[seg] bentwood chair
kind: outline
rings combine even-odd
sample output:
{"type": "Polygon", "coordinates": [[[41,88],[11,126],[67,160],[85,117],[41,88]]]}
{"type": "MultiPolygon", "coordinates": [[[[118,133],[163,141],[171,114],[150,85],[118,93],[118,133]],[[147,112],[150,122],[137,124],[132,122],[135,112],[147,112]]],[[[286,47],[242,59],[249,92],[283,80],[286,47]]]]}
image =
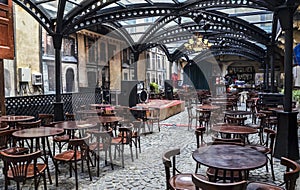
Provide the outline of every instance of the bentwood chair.
{"type": "Polygon", "coordinates": [[[192,176],[192,180],[196,187],[196,190],[246,190],[247,182],[248,181],[243,180],[238,182],[226,183],[220,183],[210,182],[193,174],[192,176]]]}
{"type": "Polygon", "coordinates": [[[107,165],[107,153],[109,157],[112,170],[114,170],[113,161],[112,162],[111,143],[111,139],[112,129],[111,129],[108,131],[91,130],[87,131],[87,133],[91,134],[91,138],[92,140],[90,143],[89,148],[92,153],[92,154],[94,157],[94,162],[96,166],[97,164],[97,177],[99,177],[100,173],[100,152],[104,152],[105,160],[105,165],[107,165]]]}
{"type": "Polygon", "coordinates": [[[53,122],[54,120],[54,114],[38,114],[38,118],[41,120],[41,124],[42,126],[46,126],[53,122]]]}
{"type": "Polygon", "coordinates": [[[16,182],[17,184],[17,189],[19,190],[20,188],[20,183],[25,183],[27,179],[34,179],[34,185],[36,190],[38,189],[38,185],[39,183],[40,177],[42,177],[44,182],[44,189],[47,189],[45,173],[47,166],[44,162],[40,163],[40,161],[38,164],[38,158],[42,159],[42,155],[41,151],[37,151],[29,154],[17,155],[13,155],[7,154],[4,152],[0,152],[2,160],[4,161],[4,168],[3,172],[5,180],[5,189],[7,190],[8,189],[9,181],[12,180],[16,182]]]}
{"type": "MultiPolygon", "coordinates": [[[[116,154],[118,149],[119,155],[121,154],[122,164],[123,169],[124,167],[124,151],[125,145],[128,145],[130,149],[131,159],[133,161],[134,161],[133,156],[132,143],[133,145],[132,136],[132,124],[129,128],[128,126],[123,127],[119,127],[119,135],[115,137],[112,138],[111,144],[115,147],[114,158],[115,160],[116,158],[116,154]]],[[[137,148],[136,150],[136,155],[137,153],[137,148]]]]}
{"type": "Polygon", "coordinates": [[[7,154],[15,155],[19,155],[23,154],[28,153],[29,149],[30,148],[20,147],[16,147],[15,144],[14,139],[12,137],[12,133],[18,130],[16,129],[12,129],[10,130],[6,130],[0,131],[0,152],[5,152],[7,154]]]}
{"type": "MultiPolygon", "coordinates": [[[[192,181],[192,173],[181,173],[178,169],[176,163],[176,156],[180,154],[180,149],[173,149],[164,153],[162,159],[165,168],[166,180],[166,189],[169,190],[176,190],[180,189],[191,190],[195,190],[195,186],[193,182],[192,181]]],[[[204,179],[208,179],[204,176],[199,174],[194,174],[199,178],[204,179]]]]}
{"type": "Polygon", "coordinates": [[[196,123],[195,121],[196,124],[196,128],[197,126],[197,118],[198,120],[197,116],[193,111],[193,107],[192,105],[188,105],[187,109],[188,115],[188,131],[191,127],[192,129],[192,124],[195,119],[196,123]]]}
{"type": "MultiPolygon", "coordinates": [[[[269,184],[261,182],[250,182],[247,186],[247,190],[271,190],[269,189],[276,190],[283,190],[281,189],[290,190],[296,190],[296,183],[297,179],[299,178],[300,166],[297,162],[294,161],[284,157],[281,157],[281,165],[286,166],[286,170],[283,175],[284,182],[283,183],[279,185],[269,184]],[[282,187],[285,186],[285,188],[282,187]]],[[[299,188],[299,187],[297,188],[298,190],[299,188]]]]}
{"type": "Polygon", "coordinates": [[[56,186],[58,186],[58,182],[59,164],[62,163],[68,163],[70,166],[70,177],[72,177],[72,170],[73,170],[75,174],[75,178],[76,190],[78,189],[78,177],[77,164],[78,162],[82,162],[81,168],[83,173],[83,163],[85,160],[87,165],[89,176],[91,182],[92,180],[90,169],[90,159],[89,152],[90,152],[88,143],[91,135],[87,134],[85,137],[76,139],[70,139],[68,143],[68,147],[69,149],[61,153],[54,155],[53,159],[54,159],[55,170],[56,182],[56,186]]]}
{"type": "MultiPolygon", "coordinates": [[[[276,133],[275,131],[271,129],[266,128],[263,130],[266,136],[266,140],[263,145],[251,145],[250,147],[266,155],[269,161],[271,168],[272,179],[275,181],[275,176],[273,166],[273,152],[276,135],[276,133]]],[[[267,173],[268,171],[268,164],[267,162],[266,167],[267,173]]]]}
{"type": "Polygon", "coordinates": [[[149,115],[148,113],[147,118],[148,123],[150,123],[151,127],[151,131],[153,131],[154,122],[155,123],[157,123],[159,132],[160,132],[160,108],[153,107],[149,107],[148,111],[149,115]]]}

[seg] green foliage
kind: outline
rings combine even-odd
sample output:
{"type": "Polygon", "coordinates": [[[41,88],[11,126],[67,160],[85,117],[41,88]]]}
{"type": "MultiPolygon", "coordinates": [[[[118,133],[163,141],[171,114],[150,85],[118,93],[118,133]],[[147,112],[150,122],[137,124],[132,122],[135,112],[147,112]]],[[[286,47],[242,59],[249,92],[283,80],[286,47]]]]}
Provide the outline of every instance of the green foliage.
{"type": "Polygon", "coordinates": [[[293,90],[292,92],[292,96],[293,100],[298,102],[299,104],[300,102],[300,91],[298,88],[297,90],[293,90]]]}
{"type": "Polygon", "coordinates": [[[159,93],[159,85],[154,82],[151,82],[150,85],[150,89],[154,89],[155,94],[156,93],[159,93]]]}

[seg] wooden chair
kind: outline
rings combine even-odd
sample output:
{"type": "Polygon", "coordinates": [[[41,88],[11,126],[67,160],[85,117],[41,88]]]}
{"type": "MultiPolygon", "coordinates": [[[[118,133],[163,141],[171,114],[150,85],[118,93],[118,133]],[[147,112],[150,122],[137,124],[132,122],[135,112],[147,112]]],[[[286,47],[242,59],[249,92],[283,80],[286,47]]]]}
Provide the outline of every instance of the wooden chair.
{"type": "Polygon", "coordinates": [[[284,185],[286,190],[295,190],[296,188],[296,182],[299,177],[300,167],[300,165],[296,162],[284,157],[281,157],[281,165],[286,166],[286,170],[283,175],[284,182],[278,186],[273,184],[269,184],[261,182],[250,182],[247,186],[247,190],[271,190],[269,189],[276,190],[282,190],[284,185]]]}
{"type": "Polygon", "coordinates": [[[12,136],[12,133],[18,130],[16,129],[12,129],[10,130],[6,130],[0,131],[0,151],[5,153],[8,154],[15,155],[19,155],[23,154],[28,153],[29,149],[24,147],[16,147],[15,144],[14,140],[12,136]]]}
{"type": "Polygon", "coordinates": [[[19,130],[30,128],[37,128],[41,126],[41,121],[40,119],[36,121],[20,122],[19,121],[16,125],[16,128],[19,130]]]}
{"type": "Polygon", "coordinates": [[[91,139],[96,139],[89,143],[89,150],[91,151],[95,161],[95,165],[97,165],[97,177],[99,177],[100,173],[100,152],[104,152],[105,156],[105,165],[107,165],[107,153],[109,157],[112,170],[114,169],[112,160],[111,147],[111,141],[112,129],[111,129],[108,131],[90,130],[86,132],[90,134],[91,134],[91,139]]]}
{"type": "MultiPolygon", "coordinates": [[[[266,154],[270,164],[271,168],[272,179],[275,181],[275,176],[273,166],[273,153],[275,140],[276,136],[276,132],[275,131],[271,129],[266,128],[263,130],[266,135],[266,140],[263,145],[251,145],[250,147],[257,150],[258,151],[264,154],[266,154]]],[[[268,171],[268,164],[267,162],[266,167],[267,173],[268,171]]]]}
{"type": "Polygon", "coordinates": [[[244,180],[242,181],[230,183],[220,183],[210,182],[204,179],[197,176],[198,175],[193,174],[192,176],[192,180],[196,187],[196,190],[245,190],[247,185],[247,181],[244,180]]]}
{"type": "Polygon", "coordinates": [[[44,189],[47,189],[45,173],[46,167],[47,169],[47,164],[43,163],[38,163],[38,158],[41,158],[42,154],[41,151],[37,151],[29,154],[17,155],[13,155],[7,154],[4,152],[0,152],[2,160],[4,161],[4,168],[3,172],[5,180],[5,189],[7,190],[8,188],[9,180],[13,180],[16,181],[18,190],[20,189],[20,183],[25,183],[27,179],[34,179],[34,185],[36,190],[38,189],[39,179],[40,176],[43,177],[44,185],[44,189]]]}
{"type": "Polygon", "coordinates": [[[153,127],[154,123],[157,123],[159,132],[160,132],[160,108],[153,107],[149,107],[148,111],[147,120],[149,124],[150,122],[151,127],[151,131],[153,131],[153,127]]]}
{"type": "Polygon", "coordinates": [[[54,114],[38,114],[38,119],[41,120],[41,125],[43,126],[47,126],[54,121],[54,114]]]}
{"type": "Polygon", "coordinates": [[[193,111],[193,107],[194,106],[190,105],[187,107],[188,117],[188,130],[192,127],[192,123],[194,119],[196,122],[196,128],[197,126],[197,118],[198,120],[197,116],[193,111]]]}
{"type": "MultiPolygon", "coordinates": [[[[119,134],[117,137],[113,137],[112,140],[111,144],[116,147],[115,148],[114,159],[116,159],[116,153],[118,149],[119,155],[121,154],[122,164],[123,169],[124,167],[124,146],[127,145],[128,145],[130,149],[131,157],[132,161],[134,161],[133,157],[132,144],[133,144],[132,137],[132,127],[133,126],[129,127],[125,126],[127,127],[119,127],[119,134]]],[[[136,152],[137,154],[137,151],[136,152]]]]}
{"type": "Polygon", "coordinates": [[[242,125],[245,125],[245,121],[247,120],[247,117],[237,117],[226,115],[225,118],[225,122],[231,124],[240,125],[244,126],[242,125]]]}
{"type": "Polygon", "coordinates": [[[202,126],[206,127],[206,131],[208,131],[208,127],[210,123],[211,111],[209,110],[200,110],[196,112],[198,113],[198,119],[200,126],[202,126]]]}
{"type": "Polygon", "coordinates": [[[83,161],[87,161],[86,162],[88,169],[90,180],[91,182],[92,180],[90,169],[90,159],[89,152],[90,152],[88,143],[91,135],[87,134],[85,137],[76,139],[70,139],[68,143],[68,145],[69,149],[61,153],[57,154],[53,156],[55,168],[56,184],[57,187],[58,185],[58,181],[59,163],[69,163],[70,167],[70,177],[72,177],[72,170],[73,170],[75,174],[75,178],[76,190],[78,189],[78,178],[77,163],[81,161],[82,163],[81,167],[83,173],[83,161]]]}
{"type": "MultiPolygon", "coordinates": [[[[164,153],[162,159],[165,168],[166,180],[166,189],[169,190],[185,189],[186,190],[193,190],[195,189],[195,185],[192,181],[192,173],[181,173],[178,169],[176,163],[176,156],[180,154],[180,149],[173,149],[164,153]],[[172,176],[170,175],[173,174],[172,176]]],[[[206,179],[206,177],[202,175],[198,174],[194,174],[198,177],[202,179],[206,179]]]]}
{"type": "Polygon", "coordinates": [[[206,128],[204,126],[200,126],[196,128],[195,131],[196,138],[197,148],[201,147],[199,146],[203,144],[204,144],[203,135],[205,132],[206,128]]]}

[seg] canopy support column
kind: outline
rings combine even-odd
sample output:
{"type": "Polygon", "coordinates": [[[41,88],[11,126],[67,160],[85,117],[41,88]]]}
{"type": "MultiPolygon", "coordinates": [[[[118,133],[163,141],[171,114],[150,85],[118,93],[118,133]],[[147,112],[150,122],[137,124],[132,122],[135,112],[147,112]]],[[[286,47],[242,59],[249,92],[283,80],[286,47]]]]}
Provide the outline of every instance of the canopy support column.
{"type": "Polygon", "coordinates": [[[293,88],[292,59],[293,32],[293,16],[294,8],[292,7],[287,6],[280,8],[278,14],[281,25],[284,32],[285,38],[285,47],[284,70],[285,74],[284,89],[284,112],[278,112],[278,119],[277,134],[274,152],[274,157],[279,159],[283,156],[289,158],[293,160],[298,160],[299,158],[298,130],[297,121],[297,116],[298,112],[292,112],[292,92],[293,88]]]}
{"type": "Polygon", "coordinates": [[[57,34],[53,36],[53,42],[55,50],[55,78],[56,86],[55,90],[56,90],[54,106],[54,120],[57,121],[62,121],[64,120],[63,107],[63,103],[61,100],[61,51],[62,39],[62,35],[59,35],[57,34]]]}

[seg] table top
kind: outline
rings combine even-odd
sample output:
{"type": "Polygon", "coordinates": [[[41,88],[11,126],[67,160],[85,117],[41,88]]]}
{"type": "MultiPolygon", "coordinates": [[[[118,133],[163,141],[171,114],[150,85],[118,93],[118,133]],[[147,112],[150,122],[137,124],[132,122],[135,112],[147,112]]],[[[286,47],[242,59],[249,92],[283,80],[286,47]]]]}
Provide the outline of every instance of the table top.
{"type": "Polygon", "coordinates": [[[199,163],[208,167],[217,168],[215,169],[232,170],[238,171],[245,170],[250,170],[262,167],[267,163],[267,156],[262,153],[256,150],[246,146],[230,145],[212,145],[210,146],[205,146],[201,147],[194,151],[192,155],[194,160],[199,163]]]}
{"type": "Polygon", "coordinates": [[[36,118],[34,116],[30,116],[16,115],[17,116],[13,115],[7,115],[5,116],[1,116],[0,119],[1,122],[18,122],[32,120],[36,118]]]}
{"type": "Polygon", "coordinates": [[[217,132],[229,134],[253,134],[258,132],[258,130],[257,129],[245,126],[235,125],[227,124],[223,124],[221,125],[215,125],[211,127],[211,130],[217,132]]]}
{"type": "Polygon", "coordinates": [[[92,122],[103,123],[110,123],[122,121],[123,119],[122,117],[114,116],[100,116],[96,117],[88,117],[87,120],[92,122]]]}
{"type": "Polygon", "coordinates": [[[103,110],[99,109],[93,109],[91,110],[82,110],[76,111],[76,113],[81,114],[98,114],[103,112],[103,110]]]}
{"type": "Polygon", "coordinates": [[[50,127],[40,127],[38,128],[30,128],[17,131],[12,134],[14,136],[20,138],[35,138],[44,137],[53,136],[64,133],[64,130],[62,129],[50,127]]]}
{"type": "Polygon", "coordinates": [[[90,122],[84,121],[62,121],[64,122],[60,122],[54,125],[56,126],[53,127],[58,128],[69,130],[82,129],[85,129],[92,128],[97,126],[97,123],[95,122],[88,121],[90,122]]]}
{"type": "Polygon", "coordinates": [[[213,105],[209,104],[205,104],[197,106],[198,109],[213,110],[221,109],[220,108],[220,106],[213,105]]]}
{"type": "Polygon", "coordinates": [[[223,114],[228,115],[252,115],[252,112],[243,110],[227,110],[223,112],[225,113],[223,114]]]}

